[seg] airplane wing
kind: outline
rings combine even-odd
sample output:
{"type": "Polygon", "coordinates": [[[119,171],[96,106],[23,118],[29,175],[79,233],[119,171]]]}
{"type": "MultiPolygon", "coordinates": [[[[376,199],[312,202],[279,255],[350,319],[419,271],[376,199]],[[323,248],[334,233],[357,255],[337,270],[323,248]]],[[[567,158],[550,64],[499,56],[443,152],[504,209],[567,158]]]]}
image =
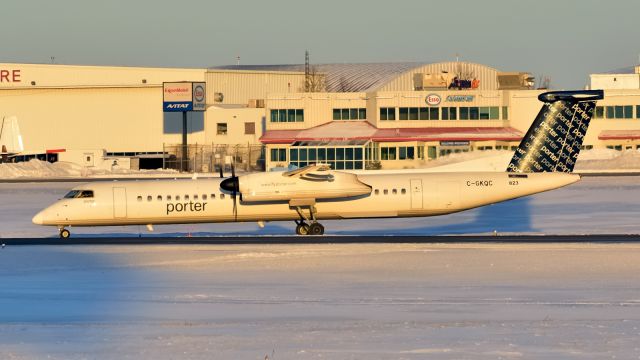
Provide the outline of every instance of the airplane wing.
{"type": "Polygon", "coordinates": [[[297,169],[283,173],[283,176],[288,177],[302,177],[307,174],[318,171],[327,171],[331,170],[330,164],[317,163],[319,164],[314,164],[308,165],[302,168],[297,169]]]}

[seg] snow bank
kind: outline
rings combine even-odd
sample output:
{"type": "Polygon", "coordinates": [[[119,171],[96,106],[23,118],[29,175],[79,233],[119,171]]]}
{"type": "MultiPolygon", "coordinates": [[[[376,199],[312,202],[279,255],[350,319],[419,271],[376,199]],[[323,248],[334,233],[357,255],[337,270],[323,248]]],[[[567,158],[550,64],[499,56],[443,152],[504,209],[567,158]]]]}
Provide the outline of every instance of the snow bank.
{"type": "MultiPolygon", "coordinates": [[[[10,179],[59,178],[93,178],[123,176],[149,177],[178,176],[191,176],[191,174],[181,174],[174,170],[142,170],[116,169],[110,170],[95,168],[86,168],[74,163],[64,162],[50,163],[34,159],[28,162],[0,164],[0,179],[10,179]]],[[[512,158],[513,152],[504,150],[489,150],[450,154],[426,163],[421,168],[436,172],[475,171],[504,171],[512,158]]],[[[579,172],[599,171],[622,172],[636,171],[640,172],[640,151],[636,150],[619,151],[607,149],[595,149],[593,150],[585,150],[580,153],[575,170],[579,172]]]]}
{"type": "MultiPolygon", "coordinates": [[[[509,151],[503,151],[494,150],[490,151],[477,151],[447,155],[427,163],[423,168],[428,168],[432,171],[442,172],[465,171],[504,171],[511,160],[513,152],[509,151]]],[[[581,151],[578,158],[575,169],[578,172],[601,171],[621,172],[634,171],[640,171],[640,151],[636,150],[632,150],[620,151],[608,149],[593,149],[581,151]]]]}
{"type": "Polygon", "coordinates": [[[596,170],[613,171],[626,171],[635,170],[640,171],[640,151],[634,150],[619,151],[607,149],[585,151],[584,158],[581,153],[576,164],[575,171],[592,171],[596,170]]]}
{"type": "Polygon", "coordinates": [[[76,178],[80,177],[125,176],[174,175],[178,173],[173,170],[139,170],[139,171],[124,169],[115,169],[111,171],[104,169],[83,167],[74,163],[66,162],[61,162],[51,163],[34,159],[27,162],[15,163],[6,163],[0,164],[0,179],[7,179],[34,178],[76,178]]]}

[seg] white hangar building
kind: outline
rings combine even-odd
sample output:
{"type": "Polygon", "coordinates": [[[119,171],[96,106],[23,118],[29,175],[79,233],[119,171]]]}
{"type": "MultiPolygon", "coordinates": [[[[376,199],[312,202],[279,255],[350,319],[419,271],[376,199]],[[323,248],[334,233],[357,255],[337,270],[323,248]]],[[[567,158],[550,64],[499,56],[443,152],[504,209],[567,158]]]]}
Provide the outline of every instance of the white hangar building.
{"type": "MultiPolygon", "coordinates": [[[[492,149],[511,149],[517,145],[540,108],[537,95],[546,90],[534,90],[529,74],[522,72],[501,72],[485,65],[462,62],[433,63],[328,64],[312,66],[305,71],[305,65],[229,66],[194,69],[0,63],[0,117],[17,116],[24,144],[24,154],[32,154],[98,151],[96,157],[123,156],[141,158],[140,167],[156,167],[166,155],[167,146],[181,143],[181,114],[162,112],[162,82],[187,81],[206,81],[207,111],[188,113],[189,143],[202,145],[259,146],[263,148],[259,159],[251,159],[268,169],[292,164],[298,166],[321,161],[330,163],[337,169],[390,168],[412,168],[446,153],[492,149]]],[[[612,80],[615,74],[593,74],[591,88],[606,88],[606,95],[584,143],[588,147],[635,148],[639,146],[640,103],[637,66],[621,80],[612,80]],[[614,87],[624,81],[623,89],[614,87]]]]}

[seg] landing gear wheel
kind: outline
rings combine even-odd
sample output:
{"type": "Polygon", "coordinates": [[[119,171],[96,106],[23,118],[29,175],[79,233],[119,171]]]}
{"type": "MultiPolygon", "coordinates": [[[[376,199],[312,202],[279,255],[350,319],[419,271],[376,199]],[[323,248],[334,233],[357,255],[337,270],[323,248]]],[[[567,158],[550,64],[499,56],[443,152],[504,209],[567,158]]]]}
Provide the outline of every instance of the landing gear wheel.
{"type": "Polygon", "coordinates": [[[309,234],[312,235],[323,235],[324,231],[324,226],[319,223],[312,223],[309,227],[309,234]]]}
{"type": "Polygon", "coordinates": [[[70,237],[70,231],[66,229],[61,229],[59,234],[60,236],[60,238],[66,239],[70,237]]]}
{"type": "Polygon", "coordinates": [[[296,226],[296,234],[299,235],[308,235],[309,233],[310,226],[309,225],[305,223],[301,223],[296,226]]]}

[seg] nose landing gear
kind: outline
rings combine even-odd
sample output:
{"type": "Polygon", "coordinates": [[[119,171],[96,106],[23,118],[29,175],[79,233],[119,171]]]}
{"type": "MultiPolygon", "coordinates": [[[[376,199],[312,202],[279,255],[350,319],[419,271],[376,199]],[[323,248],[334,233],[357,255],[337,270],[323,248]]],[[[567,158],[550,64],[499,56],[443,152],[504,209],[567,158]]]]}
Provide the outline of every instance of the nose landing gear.
{"type": "Polygon", "coordinates": [[[60,238],[65,239],[69,238],[71,234],[70,231],[63,227],[60,227],[59,230],[59,234],[60,238]]]}

